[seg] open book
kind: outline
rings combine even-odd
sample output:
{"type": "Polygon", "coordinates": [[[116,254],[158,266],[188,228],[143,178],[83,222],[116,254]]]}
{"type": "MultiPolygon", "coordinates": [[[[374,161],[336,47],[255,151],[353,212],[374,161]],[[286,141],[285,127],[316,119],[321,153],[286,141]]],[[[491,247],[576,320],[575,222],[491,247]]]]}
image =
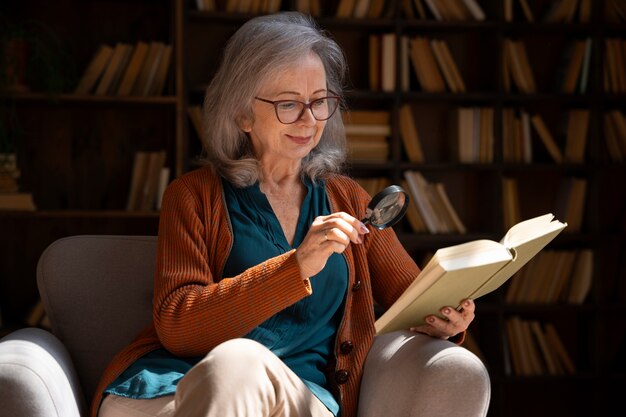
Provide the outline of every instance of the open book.
{"type": "Polygon", "coordinates": [[[443,306],[450,306],[460,309],[461,301],[468,298],[475,299],[495,290],[505,282],[560,233],[568,225],[555,219],[552,214],[545,214],[519,223],[510,228],[500,242],[485,239],[477,240],[437,250],[437,251],[413,282],[398,299],[375,323],[376,334],[380,334],[403,329],[423,324],[425,316],[438,313],[443,306]]]}

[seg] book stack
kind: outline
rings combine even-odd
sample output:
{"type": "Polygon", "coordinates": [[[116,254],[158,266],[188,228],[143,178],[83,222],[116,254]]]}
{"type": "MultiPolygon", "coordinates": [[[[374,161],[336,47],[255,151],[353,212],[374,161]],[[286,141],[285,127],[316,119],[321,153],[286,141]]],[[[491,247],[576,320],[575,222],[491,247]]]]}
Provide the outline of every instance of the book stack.
{"type": "MultiPolygon", "coordinates": [[[[413,227],[413,222],[410,217],[418,215],[421,220],[418,224],[421,223],[425,225],[428,232],[432,234],[437,234],[454,233],[465,234],[467,230],[464,224],[453,205],[447,193],[445,186],[442,182],[430,182],[426,180],[422,174],[416,171],[407,170],[403,173],[407,190],[411,196],[411,201],[409,207],[414,204],[418,210],[409,208],[409,221],[413,227]]],[[[423,230],[415,230],[418,232],[423,230]]]]}
{"type": "Polygon", "coordinates": [[[147,42],[139,41],[135,45],[119,42],[112,46],[104,44],[100,45],[83,73],[75,90],[75,94],[91,94],[105,96],[158,96],[163,94],[170,70],[172,51],[172,45],[157,41],[147,42]]]}
{"type": "Polygon", "coordinates": [[[388,160],[389,154],[389,144],[388,139],[391,134],[390,111],[366,110],[353,110],[343,113],[346,134],[348,147],[348,153],[350,161],[369,162],[384,162],[388,160]]]}
{"type": "Polygon", "coordinates": [[[31,211],[36,210],[32,194],[20,191],[18,181],[21,175],[20,171],[17,165],[17,157],[15,153],[0,153],[0,210],[24,210],[31,211]]]}
{"type": "Polygon", "coordinates": [[[505,301],[510,304],[521,303],[554,303],[563,302],[571,304],[582,304],[586,300],[591,288],[593,277],[593,261],[594,257],[592,249],[582,249],[580,250],[553,250],[543,251],[530,261],[526,267],[518,272],[507,288],[505,296],[505,301]]]}
{"type": "Polygon", "coordinates": [[[517,316],[511,316],[506,323],[506,332],[513,370],[514,374],[526,376],[537,375],[570,375],[576,373],[576,367],[556,330],[555,326],[551,323],[546,323],[542,326],[537,320],[524,320],[517,316]]]}

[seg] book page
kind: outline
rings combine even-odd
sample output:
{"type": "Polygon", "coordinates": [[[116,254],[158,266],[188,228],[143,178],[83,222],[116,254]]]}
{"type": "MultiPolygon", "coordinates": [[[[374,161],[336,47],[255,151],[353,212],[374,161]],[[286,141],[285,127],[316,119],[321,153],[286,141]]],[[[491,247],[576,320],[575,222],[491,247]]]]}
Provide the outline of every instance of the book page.
{"type": "Polygon", "coordinates": [[[376,334],[403,329],[419,325],[424,323],[424,317],[430,314],[437,314],[440,308],[447,306],[458,308],[462,300],[468,297],[478,289],[486,278],[496,274],[505,265],[511,261],[511,255],[507,248],[497,242],[486,240],[479,240],[437,250],[433,257],[403,294],[376,322],[376,334]]]}
{"type": "Polygon", "coordinates": [[[471,298],[475,299],[492,291],[498,288],[550,242],[567,226],[567,223],[563,223],[555,219],[552,214],[547,214],[523,221],[513,226],[507,233],[502,240],[502,244],[511,250],[513,255],[513,261],[484,283],[476,292],[471,295],[471,298]]]}
{"type": "Polygon", "coordinates": [[[438,314],[440,307],[451,306],[458,309],[461,301],[467,298],[475,299],[497,289],[562,231],[568,224],[555,220],[553,214],[547,214],[515,224],[499,242],[483,239],[439,249],[412,283],[398,299],[375,323],[376,333],[380,334],[424,324],[424,317],[430,314],[438,314]]]}

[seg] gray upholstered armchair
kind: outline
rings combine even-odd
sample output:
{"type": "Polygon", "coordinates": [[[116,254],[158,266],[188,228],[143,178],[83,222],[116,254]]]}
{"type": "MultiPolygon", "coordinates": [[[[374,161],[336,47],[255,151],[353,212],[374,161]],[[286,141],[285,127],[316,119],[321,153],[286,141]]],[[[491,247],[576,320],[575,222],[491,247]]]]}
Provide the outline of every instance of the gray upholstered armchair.
{"type": "MultiPolygon", "coordinates": [[[[0,340],[0,416],[23,417],[87,417],[88,405],[101,374],[113,355],[132,340],[151,319],[153,277],[155,265],[156,236],[81,235],[64,238],[52,243],[41,255],[37,269],[37,282],[41,298],[52,327],[51,332],[36,328],[21,329],[0,340]]],[[[386,356],[381,344],[374,344],[366,363],[366,374],[375,376],[363,379],[359,417],[388,416],[484,416],[488,410],[490,395],[490,381],[484,365],[470,352],[449,342],[424,337],[416,341],[410,334],[395,339],[393,343],[403,343],[408,356],[396,364],[386,356]],[[411,394],[402,396],[410,401],[400,401],[395,386],[401,378],[399,370],[410,369],[405,362],[413,363],[419,370],[419,379],[408,373],[401,385],[411,394]]]]}
{"type": "Polygon", "coordinates": [[[36,328],[24,328],[0,340],[0,415],[31,417],[75,417],[87,415],[88,405],[102,372],[114,354],[131,341],[151,319],[152,291],[156,249],[156,236],[89,236],[85,235],[63,238],[52,243],[41,255],[37,269],[37,282],[41,298],[52,325],[52,333],[36,328]]]}

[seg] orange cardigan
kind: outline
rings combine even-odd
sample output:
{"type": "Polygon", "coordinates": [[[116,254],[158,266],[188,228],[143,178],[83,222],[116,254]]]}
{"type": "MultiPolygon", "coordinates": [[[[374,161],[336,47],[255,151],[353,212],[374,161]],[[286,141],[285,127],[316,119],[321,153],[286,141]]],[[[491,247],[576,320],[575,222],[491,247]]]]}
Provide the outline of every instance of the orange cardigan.
{"type": "MultiPolygon", "coordinates": [[[[173,181],[165,192],[160,219],[153,303],[153,321],[133,342],[114,357],[102,376],[91,405],[91,416],[95,417],[102,399],[102,392],[125,368],[145,354],[162,346],[178,356],[202,356],[222,342],[242,336],[274,314],[309,295],[311,291],[308,279],[302,280],[293,250],[253,267],[234,277],[220,277],[232,245],[232,233],[220,179],[208,166],[186,174],[173,181]]],[[[392,229],[375,230],[364,236],[364,244],[350,245],[344,253],[349,268],[349,285],[345,303],[345,311],[335,343],[335,356],[328,367],[327,376],[332,390],[339,399],[342,417],[356,417],[363,364],[374,337],[374,300],[387,309],[419,273],[419,268],[401,245],[392,229]]],[[[370,197],[355,181],[344,176],[337,175],[327,180],[327,191],[332,211],[344,211],[358,218],[363,218],[370,197]]]]}

